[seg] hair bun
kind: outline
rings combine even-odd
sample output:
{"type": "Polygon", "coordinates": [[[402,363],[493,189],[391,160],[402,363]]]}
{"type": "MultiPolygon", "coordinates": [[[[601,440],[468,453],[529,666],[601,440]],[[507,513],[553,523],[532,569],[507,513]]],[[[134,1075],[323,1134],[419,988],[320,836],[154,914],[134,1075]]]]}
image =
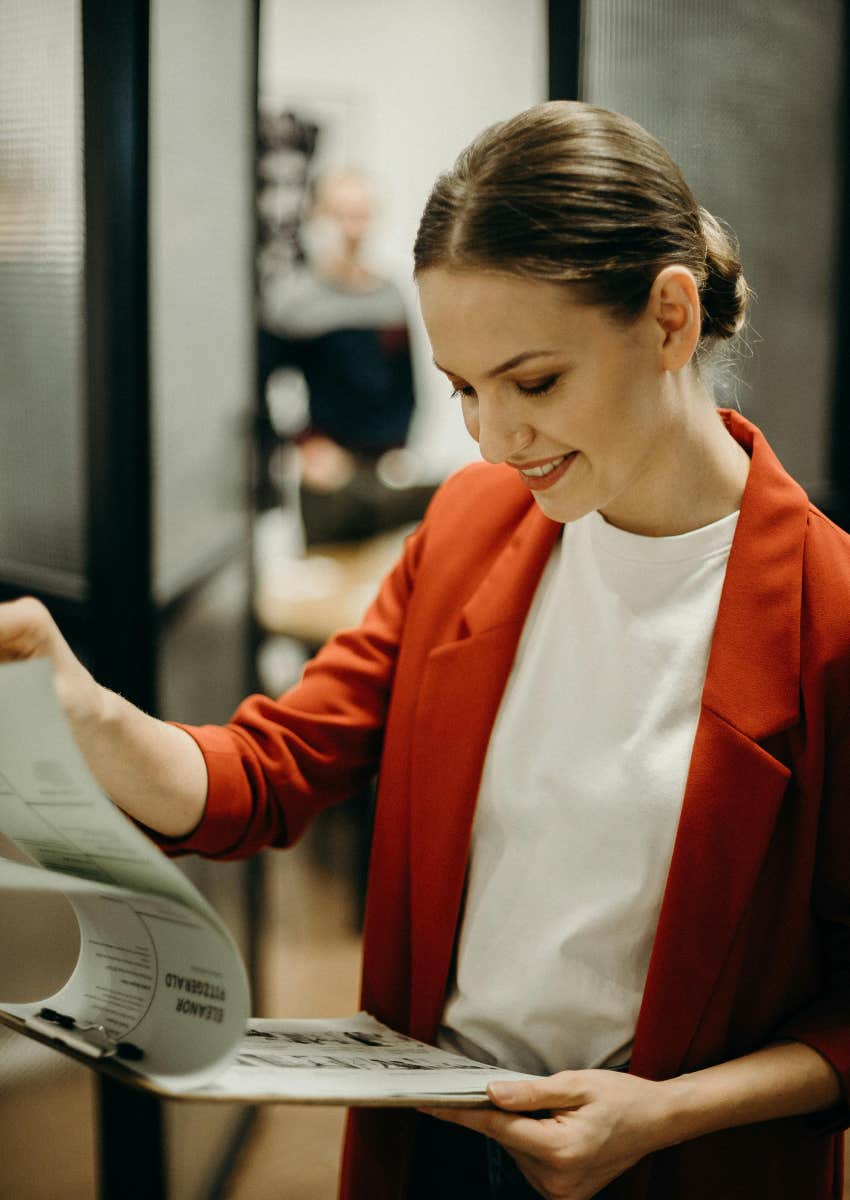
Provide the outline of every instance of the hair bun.
{"type": "Polygon", "coordinates": [[[734,337],[744,325],[751,292],[744,277],[738,254],[738,247],[733,237],[710,212],[700,206],[699,213],[701,228],[705,243],[706,278],[700,290],[702,309],[702,333],[705,338],[728,339],[734,337]]]}

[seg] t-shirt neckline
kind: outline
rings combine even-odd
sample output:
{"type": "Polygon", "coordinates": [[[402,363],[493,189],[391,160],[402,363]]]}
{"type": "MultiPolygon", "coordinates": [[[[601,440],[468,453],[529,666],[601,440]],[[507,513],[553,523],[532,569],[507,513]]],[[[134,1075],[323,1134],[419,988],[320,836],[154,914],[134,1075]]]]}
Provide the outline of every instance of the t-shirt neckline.
{"type": "Polygon", "coordinates": [[[741,510],[737,510],[713,522],[685,533],[661,537],[648,536],[626,531],[608,523],[599,511],[593,511],[580,520],[587,521],[593,544],[598,550],[617,558],[638,562],[675,562],[709,557],[730,550],[741,510]]]}

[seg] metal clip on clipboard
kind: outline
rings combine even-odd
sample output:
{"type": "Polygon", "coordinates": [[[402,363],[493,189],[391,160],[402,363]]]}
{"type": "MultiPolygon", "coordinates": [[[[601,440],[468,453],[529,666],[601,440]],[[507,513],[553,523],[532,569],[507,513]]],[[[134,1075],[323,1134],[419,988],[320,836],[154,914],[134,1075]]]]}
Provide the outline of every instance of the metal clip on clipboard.
{"type": "Polygon", "coordinates": [[[144,1057],[143,1051],[136,1044],[111,1039],[102,1025],[79,1025],[73,1017],[48,1008],[42,1008],[37,1015],[27,1020],[27,1025],[31,1028],[52,1040],[61,1041],[69,1047],[90,1057],[99,1059],[115,1057],[129,1061],[138,1061],[144,1057]]]}

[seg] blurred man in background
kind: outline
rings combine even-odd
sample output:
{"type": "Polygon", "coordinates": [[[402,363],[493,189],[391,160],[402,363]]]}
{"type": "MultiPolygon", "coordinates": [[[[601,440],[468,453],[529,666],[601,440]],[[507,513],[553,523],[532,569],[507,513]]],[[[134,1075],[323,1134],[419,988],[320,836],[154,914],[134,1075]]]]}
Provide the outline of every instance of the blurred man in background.
{"type": "Polygon", "coordinates": [[[360,539],[419,519],[434,487],[416,482],[416,461],[405,449],[414,408],[413,378],[406,313],[401,293],[391,281],[378,275],[365,259],[365,248],[378,209],[372,185],[361,172],[349,168],[334,170],[315,180],[302,237],[306,260],[264,281],[261,298],[261,317],[266,351],[275,366],[297,366],[307,383],[309,421],[297,437],[301,511],[307,545],[360,539]]]}

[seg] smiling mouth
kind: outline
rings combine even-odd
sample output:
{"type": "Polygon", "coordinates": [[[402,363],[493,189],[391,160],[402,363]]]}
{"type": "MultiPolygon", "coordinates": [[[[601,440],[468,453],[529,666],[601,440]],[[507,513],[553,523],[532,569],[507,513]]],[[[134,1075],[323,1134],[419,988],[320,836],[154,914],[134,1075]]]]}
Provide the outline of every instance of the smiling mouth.
{"type": "Polygon", "coordinates": [[[557,484],[570,468],[578,455],[578,451],[573,451],[543,463],[521,467],[516,467],[518,473],[524,484],[532,491],[543,491],[557,484]]]}
{"type": "Polygon", "coordinates": [[[538,478],[546,476],[556,469],[569,456],[565,454],[540,466],[518,468],[520,474],[530,477],[538,478]]]}

